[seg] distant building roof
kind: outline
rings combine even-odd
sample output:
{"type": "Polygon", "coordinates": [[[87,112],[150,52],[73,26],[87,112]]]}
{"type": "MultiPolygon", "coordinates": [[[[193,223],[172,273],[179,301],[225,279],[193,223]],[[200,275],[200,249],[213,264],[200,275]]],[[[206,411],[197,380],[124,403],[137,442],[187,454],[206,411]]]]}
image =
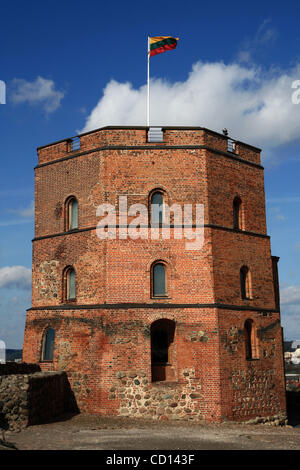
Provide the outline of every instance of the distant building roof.
{"type": "Polygon", "coordinates": [[[291,352],[295,351],[299,346],[300,348],[300,340],[296,340],[292,341],[284,341],[284,352],[291,352]]]}

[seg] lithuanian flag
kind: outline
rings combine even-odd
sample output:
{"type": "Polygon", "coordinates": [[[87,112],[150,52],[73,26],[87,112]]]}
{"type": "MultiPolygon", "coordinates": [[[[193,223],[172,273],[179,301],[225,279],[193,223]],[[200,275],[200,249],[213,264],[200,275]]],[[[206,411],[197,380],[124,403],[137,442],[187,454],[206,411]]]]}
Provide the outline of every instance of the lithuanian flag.
{"type": "Polygon", "coordinates": [[[177,40],[178,42],[179,38],[175,38],[167,36],[167,37],[161,36],[163,37],[150,37],[150,48],[149,52],[151,57],[169,50],[175,49],[177,45],[177,40]]]}

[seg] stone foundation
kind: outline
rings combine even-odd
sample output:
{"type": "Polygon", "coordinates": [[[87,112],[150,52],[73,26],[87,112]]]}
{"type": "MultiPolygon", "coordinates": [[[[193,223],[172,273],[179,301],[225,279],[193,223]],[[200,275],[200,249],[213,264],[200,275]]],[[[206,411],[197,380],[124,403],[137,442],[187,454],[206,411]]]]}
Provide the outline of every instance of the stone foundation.
{"type": "Polygon", "coordinates": [[[117,372],[117,382],[110,389],[109,399],[113,400],[118,399],[120,403],[119,415],[124,416],[138,417],[160,419],[181,419],[200,420],[204,419],[201,410],[201,405],[203,401],[201,393],[201,387],[198,380],[195,380],[195,373],[193,369],[187,369],[183,371],[182,378],[183,383],[175,382],[157,382],[149,383],[145,373],[141,372],[117,372]]]}
{"type": "Polygon", "coordinates": [[[266,424],[276,426],[283,426],[288,424],[288,420],[286,416],[287,415],[281,414],[279,415],[263,417],[257,417],[253,419],[247,420],[249,421],[244,422],[244,424],[266,424]]]}

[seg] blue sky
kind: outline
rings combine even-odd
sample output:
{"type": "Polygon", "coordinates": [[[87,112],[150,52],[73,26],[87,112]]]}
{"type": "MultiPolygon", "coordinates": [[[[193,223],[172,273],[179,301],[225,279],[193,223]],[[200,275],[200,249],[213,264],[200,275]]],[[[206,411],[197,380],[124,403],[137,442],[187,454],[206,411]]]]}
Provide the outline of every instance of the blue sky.
{"type": "Polygon", "coordinates": [[[36,147],[97,127],[110,124],[145,124],[146,43],[148,35],[172,35],[180,38],[177,50],[151,58],[151,124],[198,125],[220,131],[224,127],[228,127],[231,137],[263,147],[268,232],[271,236],[272,253],[280,257],[279,271],[281,287],[282,317],[285,339],[300,339],[300,223],[299,219],[300,199],[299,179],[300,171],[300,104],[292,103],[292,82],[300,79],[300,34],[299,23],[300,5],[295,2],[276,3],[272,2],[218,2],[176,1],[152,4],[144,1],[110,2],[85,0],[84,4],[74,1],[11,1],[1,6],[0,55],[0,79],[7,84],[6,104],[0,104],[1,142],[0,231],[0,338],[11,348],[22,347],[26,308],[30,306],[31,241],[33,237],[33,169],[37,162],[36,147]]]}

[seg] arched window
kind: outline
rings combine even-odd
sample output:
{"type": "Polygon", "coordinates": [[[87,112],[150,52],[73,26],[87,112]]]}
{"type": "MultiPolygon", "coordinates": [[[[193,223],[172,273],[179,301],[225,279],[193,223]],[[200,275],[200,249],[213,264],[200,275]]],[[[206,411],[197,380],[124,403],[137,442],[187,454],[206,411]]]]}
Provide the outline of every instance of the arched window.
{"type": "Polygon", "coordinates": [[[75,270],[71,267],[67,267],[64,272],[64,300],[66,301],[75,300],[76,298],[76,275],[75,270]]]}
{"type": "Polygon", "coordinates": [[[256,328],[254,323],[252,319],[247,319],[245,322],[244,327],[245,341],[246,359],[249,360],[254,359],[258,359],[259,357],[258,346],[258,342],[256,328]]]}
{"type": "Polygon", "coordinates": [[[247,299],[251,299],[252,295],[251,292],[252,288],[251,283],[251,274],[249,269],[247,266],[243,266],[240,270],[240,275],[241,295],[242,299],[247,300],[247,299]]]}
{"type": "Polygon", "coordinates": [[[233,223],[234,229],[241,230],[242,228],[242,202],[240,198],[239,197],[235,197],[233,201],[233,223]]]}
{"type": "Polygon", "coordinates": [[[152,382],[159,381],[171,380],[175,378],[174,357],[174,342],[175,324],[173,320],[162,319],[154,322],[151,326],[151,360],[152,382]]]}
{"type": "Polygon", "coordinates": [[[151,272],[152,295],[154,297],[158,297],[165,296],[167,295],[166,274],[166,267],[164,263],[160,262],[155,262],[152,266],[151,272]]]}
{"type": "Polygon", "coordinates": [[[43,337],[42,350],[41,360],[44,361],[53,361],[54,350],[55,330],[52,328],[48,328],[45,332],[43,337]]]}
{"type": "Polygon", "coordinates": [[[72,197],[68,198],[65,205],[66,224],[66,230],[72,230],[78,228],[78,202],[76,198],[72,196],[72,197]]]}
{"type": "Polygon", "coordinates": [[[164,221],[164,201],[163,192],[157,190],[152,193],[150,198],[151,210],[150,208],[151,218],[151,226],[154,227],[161,227],[164,221]]]}

